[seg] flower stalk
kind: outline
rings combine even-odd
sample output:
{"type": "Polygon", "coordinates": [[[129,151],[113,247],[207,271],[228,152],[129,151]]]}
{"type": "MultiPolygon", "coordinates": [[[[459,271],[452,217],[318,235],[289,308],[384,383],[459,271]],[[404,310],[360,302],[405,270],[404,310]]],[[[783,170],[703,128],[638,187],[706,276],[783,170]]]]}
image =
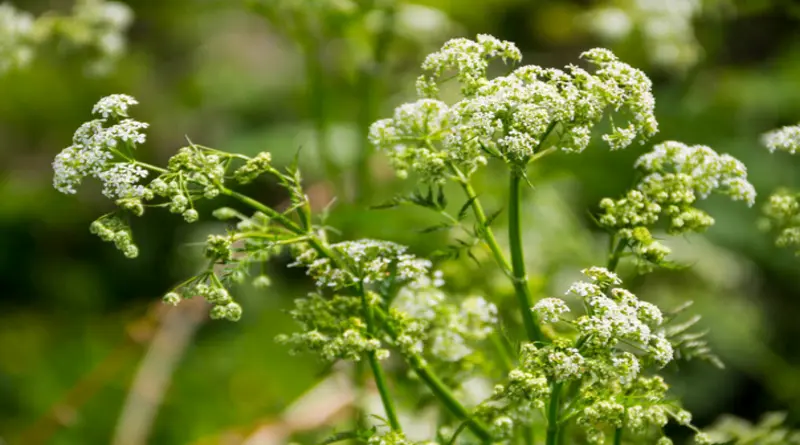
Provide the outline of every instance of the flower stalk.
{"type": "Polygon", "coordinates": [[[529,341],[540,341],[543,337],[532,310],[533,300],[528,283],[525,267],[524,251],[521,230],[521,216],[520,211],[521,201],[522,173],[517,169],[513,169],[510,175],[509,194],[509,227],[508,231],[512,265],[513,280],[524,325],[529,341]]]}

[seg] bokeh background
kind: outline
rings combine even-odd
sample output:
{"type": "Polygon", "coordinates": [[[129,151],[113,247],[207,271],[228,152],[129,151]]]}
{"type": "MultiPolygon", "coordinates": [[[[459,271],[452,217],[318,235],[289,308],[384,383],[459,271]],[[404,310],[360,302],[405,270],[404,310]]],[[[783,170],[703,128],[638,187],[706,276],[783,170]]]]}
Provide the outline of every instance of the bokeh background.
{"type": "MultiPolygon", "coordinates": [[[[416,230],[437,222],[436,217],[419,210],[371,210],[367,207],[412,187],[395,179],[382,158],[365,150],[366,126],[412,96],[419,62],[448,38],[486,33],[518,43],[526,63],[557,67],[574,62],[584,49],[606,45],[653,78],[661,131],[654,141],[670,139],[710,146],[744,160],[762,199],[754,208],[714,198],[704,204],[718,222],[705,236],[668,240],[678,260],[692,268],[637,276],[632,266],[622,268],[642,297],[669,306],[691,298],[726,369],[695,361],[670,372],[670,380],[702,426],[710,424],[724,412],[755,420],[765,411],[785,411],[795,425],[800,414],[800,258],[773,246],[773,235],[758,230],[759,206],[777,186],[800,186],[800,159],[769,154],[758,142],[762,132],[800,121],[800,4],[792,0],[547,0],[292,1],[130,0],[133,20],[123,34],[128,46],[105,71],[89,69],[96,54],[54,39],[41,45],[31,63],[0,73],[0,444],[141,444],[267,443],[265,436],[288,426],[287,409],[299,409],[295,402],[331,371],[308,357],[292,357],[272,339],[292,326],[283,310],[308,288],[301,273],[271,264],[274,285],[265,291],[243,286],[238,291],[246,312],[239,323],[209,322],[200,303],[166,309],[159,301],[165,290],[195,270],[198,240],[222,226],[212,223],[185,224],[180,217],[152,211],[132,224],[142,254],[130,261],[89,233],[88,223],[114,206],[90,186],[78,196],[63,196],[51,187],[50,161],[71,140],[72,131],[89,118],[92,104],[105,94],[128,93],[141,100],[132,115],[152,125],[141,158],[161,164],[189,138],[204,145],[252,154],[269,149],[280,164],[289,162],[298,150],[310,194],[321,210],[336,196],[328,221],[346,236],[381,237],[408,244],[422,255],[448,244],[447,233],[423,234],[416,230]],[[280,3],[301,6],[299,14],[277,9],[280,3]]],[[[538,295],[562,292],[573,271],[603,261],[605,235],[594,228],[589,214],[602,196],[619,196],[634,180],[633,162],[645,147],[610,153],[598,143],[582,155],[552,157],[531,173],[536,186],[526,199],[526,246],[538,295]]],[[[501,303],[510,293],[487,259],[481,268],[467,260],[441,263],[454,289],[493,294],[501,303]]],[[[488,171],[477,179],[490,208],[501,208],[505,183],[488,171]]],[[[15,0],[14,6],[38,15],[71,9],[73,1],[15,0]]],[[[259,182],[245,191],[269,204],[279,205],[285,198],[274,184],[259,182]]],[[[346,405],[335,390],[310,399],[346,405]]],[[[200,208],[206,221],[214,206],[200,208]]]]}

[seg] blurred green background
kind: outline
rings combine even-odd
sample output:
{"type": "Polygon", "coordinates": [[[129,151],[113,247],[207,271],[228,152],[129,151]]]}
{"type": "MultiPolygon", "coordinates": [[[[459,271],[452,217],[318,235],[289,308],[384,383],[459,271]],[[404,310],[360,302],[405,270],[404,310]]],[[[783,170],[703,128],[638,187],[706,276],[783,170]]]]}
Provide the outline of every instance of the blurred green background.
{"type": "MultiPolygon", "coordinates": [[[[256,443],[255,434],[276,423],[286,408],[325,374],[326,368],[307,357],[292,357],[272,339],[292,326],[283,310],[306,289],[301,272],[274,264],[274,285],[267,290],[238,289],[246,313],[240,323],[207,322],[201,305],[166,309],[159,301],[163,291],[195,270],[197,251],[193,243],[221,226],[214,223],[187,225],[177,216],[152,211],[132,224],[142,254],[130,261],[88,232],[89,222],[114,207],[95,190],[67,197],[52,189],[50,164],[102,95],[127,92],[141,101],[132,116],[151,124],[142,159],[161,164],[189,138],[207,146],[250,154],[267,149],[284,164],[299,150],[309,192],[321,209],[336,195],[329,222],[348,236],[382,237],[411,245],[415,253],[426,254],[447,244],[447,234],[420,234],[417,230],[438,221],[426,212],[366,209],[412,186],[395,180],[380,155],[362,157],[366,126],[412,96],[419,63],[448,38],[486,33],[518,43],[526,63],[557,67],[574,62],[584,49],[609,45],[625,61],[646,71],[653,78],[661,131],[654,142],[670,139],[711,146],[745,161],[762,200],[778,186],[800,186],[800,159],[769,154],[758,142],[762,132],[800,121],[800,6],[793,0],[616,1],[554,0],[294,1],[306,11],[290,20],[273,16],[279,1],[130,0],[134,20],[126,35],[128,49],[106,76],[86,74],[89,55],[54,44],[43,47],[30,66],[0,75],[0,444],[163,443],[256,443]],[[133,435],[124,434],[126,425],[149,425],[133,435]],[[319,156],[319,145],[326,146],[331,159],[319,156]]],[[[705,237],[668,240],[679,260],[694,267],[630,278],[641,296],[669,307],[692,298],[727,369],[720,371],[704,363],[688,363],[669,376],[702,426],[727,412],[753,420],[766,410],[787,411],[795,424],[800,414],[800,259],[773,246],[772,235],[757,231],[758,208],[713,199],[703,204],[718,221],[705,237]]],[[[633,183],[633,162],[645,147],[610,153],[598,143],[582,155],[551,157],[531,174],[536,186],[526,202],[526,245],[539,295],[561,292],[574,270],[602,261],[605,237],[593,227],[589,214],[602,196],[617,196],[633,183]]],[[[509,291],[495,274],[466,261],[442,263],[453,288],[503,295],[509,291]]],[[[478,177],[488,207],[501,208],[505,181],[493,181],[492,169],[478,177]]],[[[17,0],[14,6],[35,13],[70,9],[72,1],[17,0]]],[[[260,182],[245,191],[276,206],[285,198],[274,184],[260,182]]],[[[212,206],[201,211],[207,221],[212,206]]]]}

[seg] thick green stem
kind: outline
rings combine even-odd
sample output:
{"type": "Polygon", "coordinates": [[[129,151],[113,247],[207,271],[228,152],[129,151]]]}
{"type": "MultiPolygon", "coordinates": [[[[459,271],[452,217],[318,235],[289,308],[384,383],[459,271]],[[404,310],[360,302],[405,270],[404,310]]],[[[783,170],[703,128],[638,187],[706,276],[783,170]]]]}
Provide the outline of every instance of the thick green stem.
{"type": "MultiPolygon", "coordinates": [[[[391,428],[395,431],[402,431],[392,399],[389,390],[383,370],[374,350],[367,353],[368,359],[380,396],[385,412],[391,428]]],[[[374,318],[374,307],[369,303],[367,295],[363,285],[359,285],[359,292],[361,299],[363,311],[367,326],[367,331],[373,338],[376,337],[377,331],[374,318]]]]}
{"type": "Polygon", "coordinates": [[[561,395],[562,383],[554,383],[551,388],[551,395],[548,407],[546,445],[555,445],[558,443],[559,429],[560,401],[561,395]]]}
{"type": "Polygon", "coordinates": [[[542,334],[535,319],[532,309],[533,305],[532,297],[528,283],[525,267],[524,253],[521,229],[521,217],[520,213],[522,181],[521,172],[515,169],[511,171],[510,180],[509,211],[509,240],[513,272],[514,284],[522,317],[526,332],[530,341],[537,341],[542,339],[542,334]]]}
{"type": "Polygon", "coordinates": [[[616,445],[621,445],[622,443],[622,437],[623,429],[621,428],[616,428],[614,434],[613,444],[616,445]]]}
{"type": "Polygon", "coordinates": [[[247,196],[224,187],[220,187],[220,192],[224,195],[232,197],[275,220],[289,230],[299,235],[303,235],[307,233],[305,230],[281,213],[247,196]]]}
{"type": "Polygon", "coordinates": [[[512,174],[512,185],[510,199],[509,241],[511,245],[511,252],[514,265],[510,264],[487,222],[486,214],[475,191],[466,177],[456,167],[451,165],[451,169],[455,174],[470,203],[477,221],[482,229],[483,239],[490,250],[496,262],[504,272],[512,277],[512,282],[521,309],[521,313],[527,336],[530,341],[540,341],[544,339],[531,310],[532,300],[525,270],[519,209],[520,205],[520,198],[521,178],[518,173],[512,174]]]}
{"type": "MultiPolygon", "coordinates": [[[[415,355],[406,356],[409,365],[420,378],[447,409],[460,420],[466,422],[468,428],[481,440],[486,443],[491,442],[492,437],[487,426],[478,420],[472,418],[469,411],[459,402],[452,392],[426,364],[421,358],[415,355]]],[[[398,336],[397,332],[394,329],[388,322],[388,315],[380,309],[376,308],[375,313],[376,317],[381,321],[384,329],[387,334],[395,340],[398,336]]]]}

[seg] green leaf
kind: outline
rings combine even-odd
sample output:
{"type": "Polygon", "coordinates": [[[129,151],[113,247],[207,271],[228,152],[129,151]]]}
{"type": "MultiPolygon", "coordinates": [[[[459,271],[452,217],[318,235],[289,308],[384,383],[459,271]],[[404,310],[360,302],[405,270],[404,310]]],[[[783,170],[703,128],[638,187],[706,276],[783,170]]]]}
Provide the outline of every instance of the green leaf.
{"type": "Polygon", "coordinates": [[[437,201],[437,205],[440,210],[444,210],[445,209],[447,205],[447,201],[446,197],[444,193],[444,188],[441,186],[439,186],[438,189],[437,201]]]}
{"type": "Polygon", "coordinates": [[[393,208],[397,207],[408,202],[407,198],[398,196],[391,199],[385,202],[378,204],[370,206],[370,209],[377,210],[393,208]]]}
{"type": "Polygon", "coordinates": [[[318,443],[318,445],[329,445],[334,443],[343,441],[348,440],[355,440],[364,443],[366,443],[370,435],[374,433],[374,430],[372,433],[365,431],[353,430],[355,431],[348,431],[336,433],[327,438],[321,442],[318,443]]]}
{"type": "Polygon", "coordinates": [[[484,228],[486,228],[490,227],[497,217],[502,213],[503,209],[501,208],[496,211],[488,216],[485,223],[484,228]]]}
{"type": "Polygon", "coordinates": [[[439,224],[438,224],[419,230],[418,229],[418,233],[422,233],[422,234],[435,232],[449,229],[453,227],[450,223],[444,222],[439,224]]]}
{"type": "Polygon", "coordinates": [[[470,207],[471,207],[474,202],[478,197],[477,195],[468,199],[459,210],[457,218],[460,221],[464,220],[466,217],[470,207]]]}

